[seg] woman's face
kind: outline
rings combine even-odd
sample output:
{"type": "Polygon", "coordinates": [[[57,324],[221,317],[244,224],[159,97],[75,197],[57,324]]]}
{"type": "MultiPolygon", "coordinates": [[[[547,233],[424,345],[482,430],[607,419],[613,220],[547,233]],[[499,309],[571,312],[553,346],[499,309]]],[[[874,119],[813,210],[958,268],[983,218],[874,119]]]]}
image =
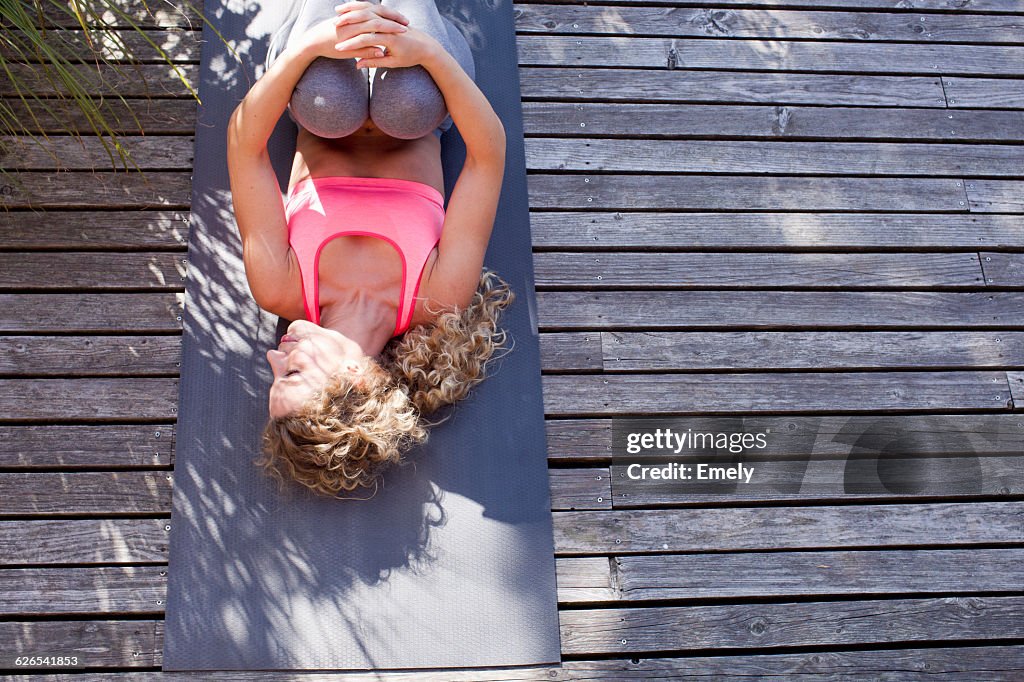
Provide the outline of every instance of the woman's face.
{"type": "Polygon", "coordinates": [[[315,393],[323,388],[330,377],[341,372],[349,372],[354,378],[359,374],[362,364],[359,352],[353,353],[352,345],[339,333],[304,320],[297,320],[290,325],[278,348],[269,350],[266,355],[274,376],[269,395],[270,418],[276,418],[297,412],[315,393]]]}

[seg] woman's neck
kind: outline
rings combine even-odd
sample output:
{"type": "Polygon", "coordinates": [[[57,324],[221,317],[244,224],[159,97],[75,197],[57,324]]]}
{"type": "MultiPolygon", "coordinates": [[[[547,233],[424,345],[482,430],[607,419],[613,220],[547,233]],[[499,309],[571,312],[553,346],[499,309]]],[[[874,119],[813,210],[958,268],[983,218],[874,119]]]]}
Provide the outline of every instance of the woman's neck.
{"type": "Polygon", "coordinates": [[[338,332],[355,343],[365,356],[378,356],[394,333],[394,312],[389,316],[385,308],[371,299],[348,301],[338,301],[321,306],[320,326],[338,332]]]}

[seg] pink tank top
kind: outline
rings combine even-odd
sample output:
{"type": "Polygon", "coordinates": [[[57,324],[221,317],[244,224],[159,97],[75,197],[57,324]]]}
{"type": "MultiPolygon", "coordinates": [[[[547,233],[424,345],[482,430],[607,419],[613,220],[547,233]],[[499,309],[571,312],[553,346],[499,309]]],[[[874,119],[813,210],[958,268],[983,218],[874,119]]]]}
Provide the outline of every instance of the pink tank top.
{"type": "Polygon", "coordinates": [[[427,184],[403,179],[336,176],[303,180],[295,184],[289,193],[285,206],[289,242],[300,266],[306,319],[320,325],[318,278],[320,254],[325,245],[334,238],[347,235],[367,235],[380,238],[390,243],[400,255],[403,268],[402,285],[393,337],[404,333],[410,325],[425,263],[440,239],[445,215],[442,193],[427,184]]]}

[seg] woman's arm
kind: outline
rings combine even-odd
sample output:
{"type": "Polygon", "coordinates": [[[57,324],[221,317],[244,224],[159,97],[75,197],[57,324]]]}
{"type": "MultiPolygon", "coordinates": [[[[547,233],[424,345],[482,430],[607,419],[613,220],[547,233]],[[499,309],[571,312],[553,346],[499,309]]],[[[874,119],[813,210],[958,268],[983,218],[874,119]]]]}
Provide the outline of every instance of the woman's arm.
{"type": "Polygon", "coordinates": [[[426,295],[435,304],[465,308],[471,303],[479,282],[486,252],[494,224],[503,181],[504,165],[490,160],[480,161],[468,156],[448,200],[436,262],[430,274],[426,295]]]}
{"type": "Polygon", "coordinates": [[[457,61],[431,35],[411,27],[407,33],[377,36],[361,35],[345,42],[352,49],[380,43],[387,47],[387,56],[365,58],[357,61],[357,66],[387,68],[420,64],[428,71],[442,93],[449,113],[466,145],[466,159],[448,202],[437,258],[425,293],[436,305],[467,307],[476,291],[497,211],[505,168],[506,136],[503,124],[485,96],[457,61]]]}
{"type": "Polygon", "coordinates": [[[339,27],[333,17],[312,27],[292,46],[282,52],[267,71],[253,86],[231,116],[227,133],[227,158],[234,211],[243,247],[243,259],[250,290],[257,304],[267,311],[281,313],[300,286],[300,273],[287,239],[287,224],[279,186],[266,147],[273,130],[286,108],[295,86],[311,62],[318,57],[353,58],[376,54],[376,48],[340,50],[336,47],[342,40],[366,31],[403,31],[405,19],[400,13],[382,6],[359,10],[357,23],[339,27]]]}
{"type": "Polygon", "coordinates": [[[234,212],[243,247],[243,260],[250,291],[258,306],[270,312],[282,314],[290,294],[300,285],[298,266],[288,244],[286,219],[277,178],[270,161],[266,146],[273,129],[285,109],[295,85],[315,56],[308,51],[286,49],[253,87],[235,110],[228,125],[227,159],[234,212]]]}
{"type": "Polygon", "coordinates": [[[506,144],[505,129],[500,119],[494,111],[486,97],[453,56],[437,42],[437,49],[431,52],[421,63],[436,83],[444,98],[447,109],[465,144],[467,156],[480,161],[488,160],[498,162],[503,168],[506,144]]]}
{"type": "Polygon", "coordinates": [[[429,72],[443,94],[450,115],[466,145],[466,159],[449,199],[436,263],[431,274],[429,294],[437,303],[465,308],[470,304],[479,284],[484,258],[493,228],[502,187],[505,167],[506,139],[504,126],[485,96],[453,56],[437,43],[437,50],[429,54],[421,63],[429,72]]]}

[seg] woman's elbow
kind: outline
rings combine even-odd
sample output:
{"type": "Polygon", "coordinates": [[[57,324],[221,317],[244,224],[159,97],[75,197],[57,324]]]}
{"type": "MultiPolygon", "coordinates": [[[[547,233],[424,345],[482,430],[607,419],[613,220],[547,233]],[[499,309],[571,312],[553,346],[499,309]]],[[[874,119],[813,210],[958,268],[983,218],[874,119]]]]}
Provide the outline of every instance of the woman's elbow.
{"type": "Polygon", "coordinates": [[[230,151],[238,149],[240,142],[238,123],[239,111],[237,107],[230,117],[228,122],[226,134],[227,144],[227,149],[230,151]]]}
{"type": "Polygon", "coordinates": [[[240,104],[234,111],[229,119],[227,127],[227,148],[229,152],[238,152],[243,151],[255,152],[260,151],[266,147],[262,145],[255,144],[251,137],[247,132],[245,124],[243,122],[242,105],[240,104]]]}
{"type": "Polygon", "coordinates": [[[505,128],[501,120],[497,118],[497,123],[494,128],[493,137],[494,154],[503,161],[505,157],[507,146],[507,137],[505,128]]]}
{"type": "Polygon", "coordinates": [[[270,290],[257,288],[250,286],[250,292],[253,299],[259,308],[269,313],[276,314],[283,308],[286,303],[286,297],[279,288],[271,289],[270,290]]]}
{"type": "Polygon", "coordinates": [[[483,137],[484,142],[474,146],[471,150],[467,145],[467,155],[472,157],[478,161],[490,161],[500,167],[504,167],[507,143],[505,131],[499,120],[497,125],[491,127],[487,134],[483,137]]]}

